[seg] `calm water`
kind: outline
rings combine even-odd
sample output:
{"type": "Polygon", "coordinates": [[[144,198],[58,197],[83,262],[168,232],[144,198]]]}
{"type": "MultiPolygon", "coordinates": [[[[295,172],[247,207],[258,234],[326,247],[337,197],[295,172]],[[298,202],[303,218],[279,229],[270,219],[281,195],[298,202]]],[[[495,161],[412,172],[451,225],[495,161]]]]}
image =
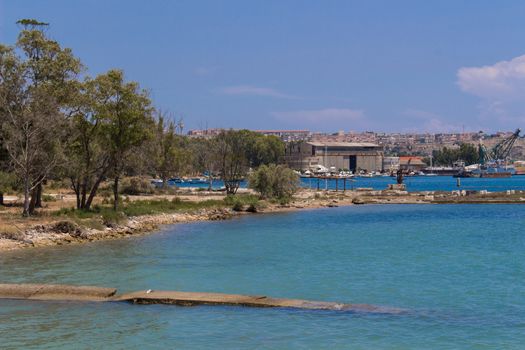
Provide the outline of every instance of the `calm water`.
{"type": "MultiPolygon", "coordinates": [[[[525,175],[508,178],[461,178],[460,189],[469,190],[487,190],[492,192],[510,190],[525,190],[525,175]]],[[[457,190],[457,179],[450,176],[438,176],[430,177],[419,176],[415,177],[405,177],[404,181],[409,191],[448,191],[457,190]]],[[[347,181],[347,189],[362,187],[372,188],[376,190],[383,190],[390,184],[396,183],[395,177],[378,177],[376,178],[356,178],[352,181],[347,181]]],[[[317,189],[317,179],[305,178],[300,180],[303,187],[317,189]]],[[[320,189],[335,189],[336,185],[335,180],[320,180],[320,189]]],[[[208,184],[190,184],[185,183],[177,185],[180,187],[200,187],[207,188],[208,184]]],[[[214,188],[219,188],[223,186],[222,181],[214,181],[214,188]]],[[[343,181],[339,179],[339,189],[343,188],[343,181]]],[[[242,182],[241,187],[246,187],[246,182],[242,182]]]]}
{"type": "Polygon", "coordinates": [[[168,227],[157,235],[60,248],[50,248],[4,253],[0,256],[0,280],[7,282],[38,282],[88,284],[117,287],[121,291],[150,288],[234,293],[263,294],[274,296],[375,304],[405,308],[410,311],[403,315],[376,315],[326,311],[301,311],[285,309],[257,309],[237,307],[183,307],[158,305],[144,306],[113,303],[38,302],[0,301],[0,348],[21,348],[108,349],[183,348],[218,349],[227,348],[436,349],[524,349],[525,338],[525,205],[392,205],[387,206],[359,206],[246,217],[229,221],[187,224],[168,227]]]}

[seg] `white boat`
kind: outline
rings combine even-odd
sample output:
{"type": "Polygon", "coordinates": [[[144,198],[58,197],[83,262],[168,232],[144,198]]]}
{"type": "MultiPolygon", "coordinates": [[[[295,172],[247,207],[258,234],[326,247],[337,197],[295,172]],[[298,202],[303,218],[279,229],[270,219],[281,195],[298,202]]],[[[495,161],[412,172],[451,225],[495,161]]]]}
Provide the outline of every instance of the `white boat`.
{"type": "Polygon", "coordinates": [[[302,178],[311,178],[313,174],[312,173],[310,170],[306,170],[305,172],[299,175],[302,178]]]}

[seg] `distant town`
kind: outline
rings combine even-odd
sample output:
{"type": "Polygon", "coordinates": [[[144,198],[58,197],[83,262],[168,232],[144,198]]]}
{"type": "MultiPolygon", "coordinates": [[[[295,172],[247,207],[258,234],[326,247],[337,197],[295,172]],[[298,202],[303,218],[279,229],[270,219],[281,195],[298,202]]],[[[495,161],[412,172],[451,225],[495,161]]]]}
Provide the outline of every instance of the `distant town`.
{"type": "MultiPolygon", "coordinates": [[[[357,171],[374,172],[378,171],[385,172],[394,171],[400,168],[409,171],[420,171],[432,165],[432,159],[434,154],[444,149],[453,150],[459,150],[462,145],[471,145],[471,151],[482,143],[486,149],[491,149],[511,138],[516,131],[499,132],[492,134],[482,132],[444,133],[404,133],[350,132],[340,131],[333,133],[314,132],[307,130],[253,130],[267,136],[276,136],[286,143],[286,150],[285,161],[291,168],[301,170],[313,170],[318,167],[341,169],[347,169],[355,173],[357,171]]],[[[525,159],[525,137],[517,137],[509,149],[508,161],[520,163],[525,159]]],[[[224,129],[189,130],[188,137],[213,137],[219,134],[224,129]]],[[[519,173],[523,172],[520,167],[519,173]]]]}
{"type": "MultiPolygon", "coordinates": [[[[278,137],[286,143],[303,141],[326,142],[371,143],[379,145],[386,156],[405,156],[409,155],[427,157],[431,155],[433,150],[440,150],[444,147],[454,149],[465,143],[477,145],[481,140],[487,147],[491,147],[512,135],[515,131],[502,131],[492,134],[482,132],[444,133],[392,133],[367,131],[363,132],[341,131],[330,133],[325,133],[306,130],[252,130],[265,135],[273,135],[278,137]]],[[[520,160],[525,158],[525,137],[520,137],[515,142],[511,154],[512,160],[520,160]]],[[[197,129],[188,131],[188,135],[192,137],[210,137],[218,135],[223,129],[217,128],[213,129],[197,129]]]]}

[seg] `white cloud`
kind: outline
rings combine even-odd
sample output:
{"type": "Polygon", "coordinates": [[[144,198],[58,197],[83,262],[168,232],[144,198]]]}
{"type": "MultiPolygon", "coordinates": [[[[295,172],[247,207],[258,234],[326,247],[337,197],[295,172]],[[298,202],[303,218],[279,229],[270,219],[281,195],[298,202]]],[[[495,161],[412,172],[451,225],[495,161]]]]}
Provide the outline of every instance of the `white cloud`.
{"type": "Polygon", "coordinates": [[[311,124],[316,123],[325,125],[325,123],[344,122],[360,122],[364,120],[364,113],[362,110],[358,110],[345,108],[325,108],[327,109],[313,110],[303,110],[280,112],[274,112],[270,113],[278,120],[292,122],[302,122],[311,124]]]}
{"type": "Polygon", "coordinates": [[[464,67],[459,69],[457,73],[457,82],[462,91],[487,99],[494,100],[513,100],[525,98],[525,54],[514,58],[509,61],[501,61],[491,65],[479,67],[464,67]]]}
{"type": "Polygon", "coordinates": [[[222,87],[216,90],[217,92],[222,94],[229,95],[259,96],[267,97],[282,98],[291,99],[295,99],[298,97],[293,96],[283,93],[271,88],[264,87],[260,87],[249,85],[239,85],[237,86],[232,86],[222,87]]]}

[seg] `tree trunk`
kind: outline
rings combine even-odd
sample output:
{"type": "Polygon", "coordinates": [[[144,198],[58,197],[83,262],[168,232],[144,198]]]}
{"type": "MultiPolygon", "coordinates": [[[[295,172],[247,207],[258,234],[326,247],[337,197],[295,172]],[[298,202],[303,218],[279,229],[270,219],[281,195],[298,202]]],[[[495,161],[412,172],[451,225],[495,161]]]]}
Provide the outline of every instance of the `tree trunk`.
{"type": "Polygon", "coordinates": [[[97,179],[94,184],[87,199],[83,209],[89,210],[92,204],[94,197],[95,197],[101,182],[104,179],[105,173],[102,173],[97,179]]]}
{"type": "Polygon", "coordinates": [[[43,186],[41,182],[40,182],[36,188],[36,195],[35,204],[35,208],[42,208],[42,198],[43,186]]]}
{"type": "Polygon", "coordinates": [[[118,210],[119,200],[118,186],[119,184],[119,176],[116,176],[114,179],[114,184],[113,188],[114,194],[114,203],[113,208],[116,212],[118,210]]]}
{"type": "Polygon", "coordinates": [[[212,191],[213,183],[213,178],[210,174],[209,176],[208,187],[208,191],[212,191]]]}
{"type": "Polygon", "coordinates": [[[29,215],[33,215],[35,211],[36,206],[37,194],[37,187],[35,187],[31,192],[31,196],[29,204],[28,213],[29,215]]]}
{"type": "Polygon", "coordinates": [[[81,209],[82,207],[81,208],[81,203],[79,193],[75,192],[76,198],[76,207],[77,209],[81,209]]]}
{"type": "Polygon", "coordinates": [[[71,187],[75,193],[76,199],[76,208],[78,209],[82,208],[80,206],[80,194],[79,189],[80,185],[78,179],[73,178],[75,177],[70,177],[71,185],[71,187]]]}
{"type": "Polygon", "coordinates": [[[80,207],[80,208],[85,209],[87,197],[87,186],[88,188],[87,180],[88,179],[84,178],[83,182],[80,186],[81,188],[80,193],[81,195],[79,199],[80,207]]]}
{"type": "Polygon", "coordinates": [[[30,193],[30,188],[29,179],[27,176],[26,179],[24,181],[24,197],[23,212],[23,216],[29,216],[30,193]]]}

